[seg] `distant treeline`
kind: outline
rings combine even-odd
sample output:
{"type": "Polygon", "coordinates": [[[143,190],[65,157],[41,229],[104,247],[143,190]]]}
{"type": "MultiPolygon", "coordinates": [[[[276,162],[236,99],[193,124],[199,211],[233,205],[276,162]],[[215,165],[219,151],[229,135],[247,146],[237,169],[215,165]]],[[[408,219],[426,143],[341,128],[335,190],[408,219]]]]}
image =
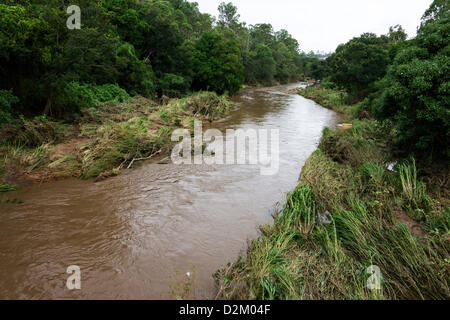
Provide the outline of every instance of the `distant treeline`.
{"type": "Polygon", "coordinates": [[[285,30],[275,32],[270,24],[247,25],[239,20],[236,7],[229,3],[220,4],[218,19],[200,12],[197,4],[182,0],[130,0],[76,1],[81,10],[81,29],[70,30],[65,23],[69,17],[67,9],[74,2],[67,0],[4,0],[0,5],[0,123],[11,122],[15,116],[22,114],[29,116],[44,113],[59,117],[76,111],[95,95],[106,96],[129,94],[154,98],[164,95],[172,97],[182,96],[193,91],[205,90],[232,94],[239,90],[244,82],[251,85],[281,83],[297,80],[304,76],[317,77],[319,58],[313,54],[304,54],[299,49],[299,43],[285,30]]]}

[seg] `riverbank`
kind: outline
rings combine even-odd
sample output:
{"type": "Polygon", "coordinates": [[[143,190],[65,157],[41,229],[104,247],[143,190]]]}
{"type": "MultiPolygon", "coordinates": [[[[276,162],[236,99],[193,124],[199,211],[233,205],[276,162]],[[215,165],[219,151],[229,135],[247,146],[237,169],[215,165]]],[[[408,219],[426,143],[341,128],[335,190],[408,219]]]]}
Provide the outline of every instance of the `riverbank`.
{"type": "Polygon", "coordinates": [[[194,120],[214,121],[226,115],[233,105],[225,96],[219,96],[210,92],[202,92],[182,99],[174,99],[157,103],[151,100],[138,96],[119,103],[100,104],[93,108],[82,109],[79,117],[70,123],[59,122],[50,120],[44,116],[29,120],[21,119],[15,124],[2,127],[0,133],[0,184],[7,186],[21,186],[58,180],[71,177],[100,180],[116,175],[131,164],[136,165],[140,162],[132,160],[147,158],[152,155],[168,154],[172,143],[170,139],[172,131],[177,128],[193,129],[194,120]]]}
{"type": "Polygon", "coordinates": [[[274,217],[274,224],[261,226],[261,235],[250,242],[246,254],[241,255],[237,261],[216,273],[220,286],[219,298],[230,299],[449,299],[450,259],[450,210],[448,182],[448,168],[433,176],[418,174],[414,160],[395,157],[396,132],[386,123],[382,124],[363,115],[359,121],[355,116],[360,106],[345,106],[345,93],[316,86],[300,90],[300,94],[329,108],[343,113],[352,120],[353,128],[347,131],[325,128],[318,150],[310,156],[302,170],[297,188],[287,196],[286,206],[274,217]]]}

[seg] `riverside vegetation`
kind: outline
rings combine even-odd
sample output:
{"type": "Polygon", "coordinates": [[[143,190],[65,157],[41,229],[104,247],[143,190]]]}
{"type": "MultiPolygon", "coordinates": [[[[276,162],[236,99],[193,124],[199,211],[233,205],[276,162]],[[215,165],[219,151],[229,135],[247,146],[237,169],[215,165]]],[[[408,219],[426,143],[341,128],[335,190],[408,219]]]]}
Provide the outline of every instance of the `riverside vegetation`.
{"type": "MultiPolygon", "coordinates": [[[[353,128],[348,131],[325,129],[319,148],[307,161],[302,171],[298,187],[288,195],[285,206],[274,218],[274,224],[261,227],[261,236],[249,243],[247,254],[217,273],[221,288],[218,296],[228,299],[449,299],[450,247],[449,171],[449,109],[450,21],[448,0],[435,0],[423,16],[416,38],[409,40],[401,26],[392,27],[386,35],[364,34],[341,45],[326,60],[300,51],[299,44],[286,30],[274,31],[270,24],[247,25],[239,20],[236,7],[229,3],[220,4],[218,19],[199,11],[197,4],[182,0],[131,0],[79,1],[83,19],[81,30],[68,30],[66,26],[68,0],[5,0],[0,6],[0,193],[14,191],[18,185],[70,176],[101,179],[116,174],[136,158],[145,158],[161,149],[167,149],[171,131],[177,127],[191,128],[194,118],[213,120],[225,115],[231,106],[225,95],[236,93],[244,83],[255,86],[291,82],[309,77],[320,80],[321,84],[301,90],[301,94],[346,115],[353,128]],[[369,290],[367,267],[377,265],[381,272],[381,290],[369,290]]],[[[2,202],[18,204],[21,200],[4,198],[2,202]]]]}
{"type": "Polygon", "coordinates": [[[134,158],[147,157],[157,150],[169,147],[167,143],[172,129],[177,126],[189,126],[194,117],[214,119],[223,115],[230,105],[224,96],[236,93],[244,83],[254,86],[285,83],[314,75],[319,59],[316,55],[301,52],[297,41],[285,30],[275,31],[270,24],[248,25],[240,20],[236,7],[230,3],[220,3],[218,18],[200,12],[197,4],[183,0],[134,0],[78,1],[82,17],[80,30],[69,30],[66,26],[70,1],[50,0],[29,1],[7,0],[0,3],[0,183],[21,185],[34,181],[42,182],[69,176],[88,178],[118,174],[122,165],[134,158]]]}
{"type": "MultiPolygon", "coordinates": [[[[101,103],[90,108],[83,108],[78,120],[70,124],[50,120],[42,116],[29,121],[24,120],[17,124],[4,126],[1,130],[5,143],[0,149],[2,160],[0,167],[4,180],[13,183],[41,182],[68,177],[93,178],[100,179],[119,174],[121,169],[130,163],[133,159],[146,157],[160,149],[170,148],[172,130],[182,127],[193,130],[194,119],[212,121],[225,115],[233,105],[226,97],[210,92],[203,92],[181,99],[171,99],[166,104],[160,105],[148,99],[138,96],[131,98],[124,93],[123,102],[101,103]]],[[[12,190],[15,188],[2,185],[1,190],[12,190]]]]}
{"type": "Polygon", "coordinates": [[[285,206],[274,217],[274,224],[261,226],[261,235],[248,243],[248,249],[238,260],[217,272],[216,276],[220,286],[219,298],[229,299],[450,299],[450,203],[448,158],[449,154],[449,102],[448,81],[450,26],[448,1],[434,1],[425,14],[416,38],[408,41],[400,26],[392,30],[389,36],[362,35],[339,47],[333,55],[322,62],[322,83],[299,90],[299,94],[320,104],[343,114],[353,126],[350,130],[326,128],[317,151],[312,154],[303,167],[297,188],[287,195],[285,206]],[[372,275],[371,266],[380,267],[380,287],[371,290],[366,282],[372,275]]]}
{"type": "MultiPolygon", "coordinates": [[[[261,236],[249,242],[246,254],[217,274],[221,284],[221,297],[228,299],[450,299],[450,258],[450,207],[448,183],[448,168],[419,176],[414,159],[400,159],[393,156],[392,144],[397,138],[397,132],[385,124],[372,120],[353,120],[353,129],[349,131],[338,129],[326,129],[317,151],[312,154],[303,167],[298,186],[292,193],[288,194],[284,208],[275,216],[273,225],[260,226],[261,236]],[[380,267],[382,276],[381,290],[369,290],[366,284],[370,275],[365,270],[372,265],[380,267]],[[323,222],[321,217],[328,211],[329,224],[323,222]],[[390,171],[387,167],[394,162],[398,164],[390,171]]],[[[337,91],[328,96],[332,100],[342,93],[337,91]]],[[[329,90],[323,90],[321,94],[326,95],[329,90]]]]}

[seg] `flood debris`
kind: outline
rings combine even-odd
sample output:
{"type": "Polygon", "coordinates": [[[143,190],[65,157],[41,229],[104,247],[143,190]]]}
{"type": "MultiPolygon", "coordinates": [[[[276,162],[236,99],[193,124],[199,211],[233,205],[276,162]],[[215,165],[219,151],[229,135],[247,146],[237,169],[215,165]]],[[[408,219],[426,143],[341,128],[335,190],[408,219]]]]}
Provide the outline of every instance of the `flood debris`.
{"type": "Polygon", "coordinates": [[[345,130],[349,130],[353,128],[353,124],[347,123],[341,123],[343,124],[338,124],[337,126],[342,129],[345,130]]]}
{"type": "Polygon", "coordinates": [[[317,220],[317,224],[322,225],[329,225],[331,222],[331,215],[329,211],[325,211],[324,213],[318,213],[317,220]]]}
{"type": "Polygon", "coordinates": [[[18,190],[18,187],[17,186],[13,186],[8,184],[0,184],[0,192],[7,192],[14,191],[18,190]]]}

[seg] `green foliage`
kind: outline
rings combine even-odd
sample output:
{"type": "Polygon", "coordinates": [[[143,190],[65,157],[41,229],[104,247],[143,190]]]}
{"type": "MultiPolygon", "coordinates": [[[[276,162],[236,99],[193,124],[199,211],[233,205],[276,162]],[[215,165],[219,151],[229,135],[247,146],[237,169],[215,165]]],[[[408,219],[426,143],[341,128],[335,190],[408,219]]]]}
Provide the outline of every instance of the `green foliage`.
{"type": "Polygon", "coordinates": [[[13,110],[12,105],[20,101],[19,100],[19,99],[12,94],[12,91],[0,90],[0,125],[1,125],[14,122],[13,121],[12,114],[13,110]]]}
{"type": "Polygon", "coordinates": [[[136,51],[133,45],[125,42],[117,50],[117,62],[120,75],[117,83],[123,88],[132,94],[139,94],[148,97],[154,96],[156,91],[156,86],[155,84],[156,80],[150,61],[143,61],[138,58],[136,51]]]}
{"type": "Polygon", "coordinates": [[[232,29],[236,29],[239,25],[239,21],[240,15],[237,14],[237,7],[232,4],[231,2],[229,3],[222,2],[218,7],[219,15],[218,23],[223,26],[225,26],[232,29]]]}
{"type": "Polygon", "coordinates": [[[7,192],[14,191],[18,190],[18,187],[7,184],[0,184],[0,192],[7,192]]]}
{"type": "Polygon", "coordinates": [[[184,77],[173,74],[166,73],[158,82],[158,86],[161,91],[163,95],[170,97],[178,97],[186,93],[190,85],[184,77]]]}
{"type": "Polygon", "coordinates": [[[241,53],[238,44],[236,40],[228,37],[217,31],[204,33],[201,37],[196,45],[196,51],[193,56],[194,72],[195,75],[193,85],[196,90],[211,90],[220,93],[228,92],[232,94],[236,93],[240,88],[244,80],[243,74],[244,68],[242,62],[241,53]]]}
{"type": "Polygon", "coordinates": [[[374,164],[370,162],[367,162],[362,165],[359,169],[360,174],[365,184],[373,188],[377,188],[381,186],[382,186],[385,172],[385,170],[382,166],[374,164]]]}
{"type": "Polygon", "coordinates": [[[24,119],[21,119],[12,124],[5,125],[0,128],[0,141],[4,143],[22,146],[35,147],[47,143],[57,141],[61,134],[57,131],[58,126],[56,123],[49,121],[44,117],[37,117],[34,119],[28,121],[24,119]]]}
{"type": "Polygon", "coordinates": [[[408,36],[404,29],[403,29],[401,25],[391,26],[389,29],[388,37],[390,42],[397,42],[404,41],[406,40],[408,36]]]}
{"type": "Polygon", "coordinates": [[[430,6],[426,11],[422,17],[421,26],[422,27],[429,23],[433,23],[435,21],[440,19],[449,18],[450,8],[450,3],[446,0],[434,0],[432,4],[430,6]]]}
{"type": "MultiPolygon", "coordinates": [[[[53,117],[64,117],[77,112],[84,106],[93,106],[98,103],[92,95],[98,93],[91,88],[115,83],[130,94],[153,98],[160,96],[179,97],[195,90],[206,90],[234,94],[245,81],[250,84],[263,84],[284,83],[299,79],[303,76],[322,77],[327,64],[314,55],[300,54],[298,42],[285,30],[275,31],[270,24],[247,25],[240,21],[237,8],[232,3],[221,3],[218,9],[219,17],[217,25],[213,25],[214,18],[199,11],[198,4],[182,0],[152,0],[140,1],[114,0],[96,1],[80,0],[77,4],[83,8],[82,29],[70,31],[66,26],[66,6],[58,0],[34,1],[8,1],[0,6],[0,90],[12,90],[12,94],[18,97],[13,113],[31,116],[44,113],[53,117]]],[[[1,122],[11,122],[10,111],[1,110],[1,122]]]]}
{"type": "Polygon", "coordinates": [[[402,192],[408,203],[413,209],[430,209],[432,205],[430,197],[427,194],[425,188],[425,184],[418,180],[416,167],[414,158],[411,164],[405,163],[399,164],[397,168],[402,192]]]}
{"type": "Polygon", "coordinates": [[[416,39],[410,41],[408,45],[398,53],[387,75],[387,79],[382,88],[381,95],[373,104],[373,114],[381,119],[392,118],[398,129],[400,139],[407,151],[416,151],[421,154],[421,159],[434,154],[437,155],[450,156],[449,144],[450,132],[450,119],[449,80],[450,54],[449,50],[450,34],[450,17],[425,24],[420,30],[416,39]]]}
{"type": "Polygon", "coordinates": [[[102,104],[119,103],[125,101],[130,98],[127,92],[117,85],[109,84],[102,85],[100,86],[88,84],[81,84],[77,82],[71,82],[65,87],[66,104],[70,106],[89,108],[94,108],[102,104]]]}
{"type": "Polygon", "coordinates": [[[324,86],[330,87],[334,87],[335,85],[327,80],[326,79],[324,83],[308,86],[305,88],[298,89],[298,93],[303,96],[316,102],[322,106],[342,113],[347,114],[349,109],[347,101],[348,99],[348,94],[343,90],[338,90],[334,88],[327,88],[324,86]]]}
{"type": "Polygon", "coordinates": [[[374,34],[366,33],[357,38],[352,39],[347,43],[339,46],[334,54],[329,59],[332,81],[346,89],[357,96],[361,96],[371,83],[381,78],[385,75],[389,60],[388,50],[386,49],[387,41],[384,37],[378,37],[374,34]]]}
{"type": "Polygon", "coordinates": [[[2,204],[22,204],[25,203],[21,200],[16,198],[11,199],[7,198],[3,198],[5,199],[2,199],[2,204]]]}
{"type": "Polygon", "coordinates": [[[276,63],[273,57],[272,50],[267,45],[261,44],[254,51],[250,52],[250,56],[246,62],[245,74],[246,82],[250,83],[255,84],[259,82],[266,84],[271,84],[274,79],[276,71],[276,63]]]}

